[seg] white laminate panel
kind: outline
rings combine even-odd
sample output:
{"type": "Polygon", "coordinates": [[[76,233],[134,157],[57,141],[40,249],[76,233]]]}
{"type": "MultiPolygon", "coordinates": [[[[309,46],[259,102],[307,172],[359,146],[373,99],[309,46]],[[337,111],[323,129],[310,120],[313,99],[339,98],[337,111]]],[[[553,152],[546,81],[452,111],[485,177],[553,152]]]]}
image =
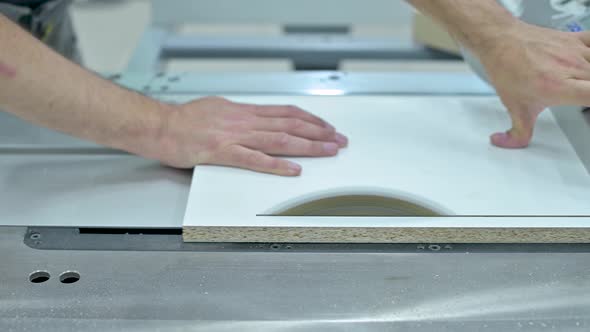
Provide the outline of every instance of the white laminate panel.
{"type": "MultiPolygon", "coordinates": [[[[350,146],[334,158],[291,158],[303,166],[303,175],[296,178],[280,177],[236,169],[212,166],[198,166],[195,171],[184,222],[184,227],[270,227],[274,226],[381,227],[406,225],[435,228],[441,218],[404,219],[386,218],[353,218],[265,217],[260,214],[272,214],[280,207],[313,198],[354,192],[387,194],[438,207],[440,211],[451,216],[474,216],[470,219],[450,219],[445,225],[460,220],[474,227],[491,227],[483,216],[576,216],[590,216],[590,177],[551,113],[546,111],[539,119],[533,142],[527,150],[501,150],[489,144],[489,134],[509,127],[509,117],[496,97],[452,97],[415,96],[367,97],[357,96],[323,97],[269,96],[229,96],[232,100],[265,104],[296,104],[328,120],[350,138],[350,146]]],[[[587,219],[559,218],[542,221],[538,218],[498,218],[504,227],[520,219],[514,227],[543,226],[562,220],[563,224],[554,226],[573,227],[584,225],[587,219]]]]}

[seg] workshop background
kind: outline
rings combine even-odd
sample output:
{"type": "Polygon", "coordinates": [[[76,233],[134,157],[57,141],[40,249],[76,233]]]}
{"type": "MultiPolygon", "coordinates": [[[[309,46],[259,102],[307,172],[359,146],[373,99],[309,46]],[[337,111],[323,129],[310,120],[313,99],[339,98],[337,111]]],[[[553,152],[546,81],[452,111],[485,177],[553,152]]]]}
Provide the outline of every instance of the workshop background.
{"type": "MultiPolygon", "coordinates": [[[[85,67],[98,72],[111,73],[124,71],[151,19],[153,13],[152,2],[148,0],[77,0],[70,8],[85,67]]],[[[448,35],[429,19],[417,14],[405,1],[372,0],[367,3],[367,12],[352,11],[360,6],[354,1],[344,1],[352,5],[339,8],[338,16],[352,16],[358,21],[347,26],[340,24],[332,25],[331,33],[341,34],[346,33],[354,37],[382,39],[390,39],[396,43],[424,45],[452,54],[458,51],[448,35]],[[394,7],[395,11],[382,14],[378,8],[394,7]],[[341,11],[348,8],[352,10],[348,13],[341,11]]],[[[182,35],[207,38],[216,37],[277,37],[285,34],[285,24],[278,23],[277,13],[260,13],[264,0],[248,1],[224,1],[232,5],[224,7],[223,1],[190,1],[191,5],[200,8],[198,19],[183,17],[187,1],[166,1],[165,12],[158,12],[156,16],[177,18],[177,24],[168,28],[182,35]],[[244,18],[258,16],[268,18],[257,22],[250,22],[244,18]]],[[[237,59],[201,58],[197,59],[175,59],[164,62],[161,71],[226,72],[288,72],[294,69],[293,63],[287,59],[237,59]]],[[[383,60],[348,59],[341,62],[339,69],[343,71],[446,71],[469,72],[468,66],[460,59],[446,59],[416,60],[411,59],[383,60]]],[[[284,1],[284,12],[289,13],[303,5],[299,2],[284,1]]],[[[335,16],[326,12],[325,17],[335,16]]],[[[313,15],[321,17],[322,12],[313,15]]]]}

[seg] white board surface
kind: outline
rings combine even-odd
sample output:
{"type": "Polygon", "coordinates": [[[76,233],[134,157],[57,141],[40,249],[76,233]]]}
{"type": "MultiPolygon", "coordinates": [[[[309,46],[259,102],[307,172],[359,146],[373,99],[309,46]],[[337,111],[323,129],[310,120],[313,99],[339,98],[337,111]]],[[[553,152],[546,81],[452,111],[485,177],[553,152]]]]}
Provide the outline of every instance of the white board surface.
{"type": "MultiPolygon", "coordinates": [[[[482,217],[487,216],[521,217],[523,221],[546,227],[548,221],[530,216],[590,216],[590,177],[550,112],[544,112],[539,119],[533,143],[527,150],[504,150],[489,145],[489,134],[509,127],[509,117],[496,97],[374,96],[313,97],[309,96],[228,96],[235,101],[263,104],[295,104],[326,119],[350,139],[350,145],[334,158],[290,158],[304,167],[301,177],[288,178],[217,166],[198,166],[195,170],[184,221],[184,227],[234,227],[313,226],[385,227],[402,219],[391,218],[329,218],[329,222],[320,218],[263,216],[295,201],[325,195],[357,192],[400,195],[438,207],[450,216],[482,217]]],[[[417,227],[437,226],[437,218],[415,219],[417,227]]],[[[442,222],[448,227],[461,218],[449,218],[442,222]]],[[[470,225],[485,227],[487,218],[474,218],[480,224],[470,225]]],[[[565,226],[572,227],[575,218],[566,218],[565,226]]],[[[514,222],[517,218],[506,218],[506,222],[514,222]]],[[[404,221],[406,227],[413,226],[404,221]]]]}

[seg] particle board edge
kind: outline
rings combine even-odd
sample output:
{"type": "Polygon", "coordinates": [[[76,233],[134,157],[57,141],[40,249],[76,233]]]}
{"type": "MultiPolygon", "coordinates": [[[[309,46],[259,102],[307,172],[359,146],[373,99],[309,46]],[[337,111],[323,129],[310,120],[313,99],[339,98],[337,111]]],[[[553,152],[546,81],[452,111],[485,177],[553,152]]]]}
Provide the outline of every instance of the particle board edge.
{"type": "Polygon", "coordinates": [[[336,228],[314,227],[212,227],[184,226],[183,231],[183,238],[185,242],[226,242],[249,243],[270,243],[274,242],[293,243],[475,243],[515,243],[519,244],[558,243],[590,243],[590,228],[336,228]]]}

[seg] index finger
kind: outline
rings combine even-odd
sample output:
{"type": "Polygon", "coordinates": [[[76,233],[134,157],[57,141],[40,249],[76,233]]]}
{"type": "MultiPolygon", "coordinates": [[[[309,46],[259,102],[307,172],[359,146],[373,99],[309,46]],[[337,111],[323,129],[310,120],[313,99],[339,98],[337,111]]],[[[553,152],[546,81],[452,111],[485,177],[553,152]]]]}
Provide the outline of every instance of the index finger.
{"type": "Polygon", "coordinates": [[[260,151],[254,150],[239,145],[235,145],[230,147],[225,151],[216,157],[210,164],[220,165],[241,168],[266,173],[284,176],[297,176],[301,174],[301,166],[288,160],[270,156],[260,151]]]}

